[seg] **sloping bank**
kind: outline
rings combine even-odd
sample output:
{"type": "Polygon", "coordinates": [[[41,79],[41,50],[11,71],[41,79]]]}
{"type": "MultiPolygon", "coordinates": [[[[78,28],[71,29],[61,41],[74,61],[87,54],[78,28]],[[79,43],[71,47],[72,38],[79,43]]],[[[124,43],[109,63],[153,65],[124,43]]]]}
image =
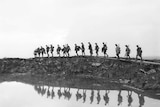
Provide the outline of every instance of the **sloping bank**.
{"type": "Polygon", "coordinates": [[[0,73],[3,74],[17,74],[38,75],[55,75],[60,79],[64,79],[65,77],[65,80],[69,79],[73,77],[85,78],[96,79],[100,79],[104,81],[109,81],[113,83],[118,83],[127,85],[132,86],[136,88],[147,90],[159,90],[160,88],[160,66],[151,64],[139,63],[127,61],[122,60],[110,59],[99,57],[80,57],[60,58],[57,57],[53,58],[42,58],[24,59],[12,58],[0,59],[0,73]]]}

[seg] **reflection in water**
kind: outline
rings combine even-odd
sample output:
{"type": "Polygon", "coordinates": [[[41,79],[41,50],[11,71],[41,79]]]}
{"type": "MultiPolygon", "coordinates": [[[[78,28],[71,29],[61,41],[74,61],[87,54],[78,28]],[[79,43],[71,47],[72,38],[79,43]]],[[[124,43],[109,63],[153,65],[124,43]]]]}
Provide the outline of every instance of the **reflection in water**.
{"type": "Polygon", "coordinates": [[[49,88],[51,87],[48,87],[47,94],[47,98],[49,98],[51,94],[50,95],[50,91],[49,88]]]}
{"type": "Polygon", "coordinates": [[[142,107],[144,105],[145,99],[144,101],[144,96],[142,94],[138,94],[139,100],[139,107],[142,107]]]}
{"type": "Polygon", "coordinates": [[[76,101],[77,101],[82,98],[82,96],[79,92],[79,90],[78,88],[76,95],[76,101]]]}
{"type": "Polygon", "coordinates": [[[97,90],[97,104],[99,104],[101,99],[100,94],[100,90],[97,90]]]}
{"type": "Polygon", "coordinates": [[[86,91],[87,90],[83,89],[83,103],[87,102],[86,101],[86,91]]]}
{"type": "Polygon", "coordinates": [[[70,100],[70,99],[72,95],[70,92],[70,88],[64,88],[64,92],[62,94],[64,97],[64,99],[70,100]]]}
{"type": "Polygon", "coordinates": [[[104,102],[105,100],[105,105],[109,104],[109,96],[108,95],[110,91],[108,90],[106,90],[106,92],[104,96],[103,95],[104,102]]]}
{"type": "Polygon", "coordinates": [[[123,99],[121,94],[121,90],[119,90],[118,97],[118,106],[122,104],[123,99]]]}
{"type": "MultiPolygon", "coordinates": [[[[44,96],[46,93],[47,98],[55,99],[54,98],[56,95],[55,96],[55,91],[54,89],[56,88],[52,87],[48,86],[48,87],[45,86],[41,86],[35,85],[34,88],[37,92],[39,94],[42,96],[44,96]]],[[[64,99],[69,100],[70,100],[72,96],[71,89],[72,88],[63,87],[59,87],[59,89],[57,89],[57,95],[59,99],[61,99],[62,96],[64,96],[64,99]]],[[[79,101],[81,98],[83,101],[84,104],[86,102],[87,94],[86,95],[87,90],[85,89],[76,89],[76,91],[75,95],[76,99],[74,100],[79,101]]],[[[90,104],[92,104],[94,100],[95,91],[97,92],[96,98],[97,100],[97,102],[95,103],[100,104],[101,100],[101,90],[93,90],[94,89],[90,90],[91,93],[89,99],[90,97],[90,104]]],[[[109,98],[110,100],[109,96],[110,90],[105,90],[104,95],[103,93],[102,97],[104,101],[104,105],[108,105],[109,103],[109,98]]],[[[129,107],[132,106],[133,99],[132,96],[132,91],[127,91],[127,95],[128,105],[129,107]]],[[[145,102],[144,95],[140,94],[136,94],[138,95],[139,103],[139,107],[142,107],[143,106],[145,102]]],[[[122,105],[123,99],[122,94],[121,96],[122,92],[120,89],[117,94],[118,94],[118,98],[117,103],[118,101],[117,105],[119,106],[122,105]]]]}
{"type": "Polygon", "coordinates": [[[51,96],[52,100],[55,96],[54,87],[52,89],[51,96]]]}
{"type": "Polygon", "coordinates": [[[59,97],[59,99],[60,99],[62,95],[61,88],[61,86],[57,93],[59,97]]]}
{"type": "Polygon", "coordinates": [[[94,99],[94,91],[92,89],[91,94],[90,101],[91,101],[90,103],[91,105],[94,99]]]}
{"type": "MultiPolygon", "coordinates": [[[[91,89],[93,90],[87,89],[82,89],[63,87],[57,87],[42,85],[35,85],[33,90],[33,86],[15,82],[10,82],[12,83],[4,83],[0,85],[0,96],[1,94],[0,101],[0,107],[10,107],[8,106],[12,105],[15,107],[22,107],[22,104],[32,105],[35,107],[42,107],[46,105],[47,107],[49,106],[51,107],[55,105],[59,105],[59,107],[63,107],[70,106],[70,105],[75,106],[78,104],[81,104],[78,106],[82,106],[91,107],[94,105],[94,107],[96,107],[102,106],[106,107],[106,104],[109,107],[124,107],[128,106],[137,107],[151,107],[151,106],[155,107],[159,107],[160,103],[160,100],[158,100],[158,96],[157,94],[157,99],[150,98],[146,96],[145,92],[122,90],[97,90],[91,89]],[[49,100],[42,99],[40,98],[42,97],[47,99],[49,100]],[[12,91],[8,91],[8,90],[12,88],[12,91]],[[21,89],[19,90],[17,95],[17,89],[21,89]],[[45,101],[43,102],[39,102],[43,100],[45,101]],[[35,92],[34,90],[36,90],[36,94],[35,92]]],[[[152,95],[154,94],[150,93],[148,94],[152,95]]],[[[155,96],[152,97],[156,98],[155,96]]]]}
{"type": "Polygon", "coordinates": [[[128,91],[128,97],[127,95],[128,99],[128,106],[131,106],[131,104],[133,101],[132,95],[132,91],[128,91]]]}

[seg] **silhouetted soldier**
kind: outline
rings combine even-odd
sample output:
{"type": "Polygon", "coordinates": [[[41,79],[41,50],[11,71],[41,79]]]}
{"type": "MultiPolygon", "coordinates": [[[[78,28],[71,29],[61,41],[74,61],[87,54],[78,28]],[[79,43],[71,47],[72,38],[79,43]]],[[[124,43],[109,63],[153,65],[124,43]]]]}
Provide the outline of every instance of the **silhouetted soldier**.
{"type": "Polygon", "coordinates": [[[136,59],[137,61],[138,57],[140,57],[142,62],[142,51],[141,46],[140,48],[137,44],[137,51],[136,59]]]}
{"type": "Polygon", "coordinates": [[[94,90],[92,90],[91,93],[90,101],[91,101],[90,103],[91,105],[94,99],[94,90]]]}
{"type": "Polygon", "coordinates": [[[109,91],[106,90],[106,92],[104,96],[103,95],[104,102],[105,100],[105,104],[106,106],[109,102],[109,95],[108,97],[109,91]]]}
{"type": "Polygon", "coordinates": [[[50,49],[52,57],[53,57],[54,46],[52,45],[50,45],[50,49]]]}
{"type": "Polygon", "coordinates": [[[81,43],[82,56],[85,56],[85,48],[83,43],[81,43]]]}
{"type": "Polygon", "coordinates": [[[66,52],[68,57],[70,56],[69,52],[71,49],[69,45],[67,44],[66,48],[66,52]]]}
{"type": "Polygon", "coordinates": [[[93,54],[93,51],[92,46],[90,42],[87,43],[89,44],[88,48],[90,52],[90,56],[94,55],[93,54]]]}
{"type": "Polygon", "coordinates": [[[37,49],[35,49],[34,52],[34,57],[36,58],[38,53],[37,49]]]}
{"type": "Polygon", "coordinates": [[[99,104],[101,99],[100,95],[100,91],[98,89],[97,96],[97,104],[99,104]]]}
{"type": "Polygon", "coordinates": [[[65,45],[64,44],[62,49],[63,55],[64,58],[66,55],[67,49],[65,45]]]}
{"type": "Polygon", "coordinates": [[[76,43],[75,46],[75,50],[77,57],[78,55],[78,51],[81,49],[79,45],[78,47],[76,43]]]}
{"type": "Polygon", "coordinates": [[[41,51],[41,49],[39,48],[37,48],[37,52],[39,57],[40,57],[41,51]]]}
{"type": "Polygon", "coordinates": [[[42,56],[42,58],[45,53],[46,53],[44,48],[41,46],[40,53],[41,51],[42,56]]]}
{"type": "Polygon", "coordinates": [[[95,45],[96,57],[97,55],[98,57],[99,47],[96,42],[95,45]]]}
{"type": "Polygon", "coordinates": [[[103,51],[105,57],[107,55],[108,58],[107,50],[107,46],[103,41],[102,53],[103,51]]]}
{"type": "Polygon", "coordinates": [[[116,45],[115,43],[116,49],[116,55],[119,60],[120,48],[117,44],[116,45]]]}
{"type": "Polygon", "coordinates": [[[125,49],[126,52],[126,56],[125,54],[126,58],[129,58],[130,60],[130,50],[128,45],[124,45],[126,46],[126,51],[125,49]]]}
{"type": "Polygon", "coordinates": [[[46,46],[46,50],[48,58],[49,56],[49,52],[50,48],[47,44],[46,46]]]}
{"type": "Polygon", "coordinates": [[[145,99],[144,101],[144,96],[142,94],[138,94],[139,100],[139,107],[142,107],[144,105],[145,99]]]}
{"type": "Polygon", "coordinates": [[[61,48],[58,44],[57,49],[58,50],[56,50],[58,55],[59,55],[60,58],[60,54],[61,48]]]}
{"type": "Polygon", "coordinates": [[[122,104],[123,99],[121,95],[121,90],[119,90],[118,99],[118,107],[121,103],[122,104]]]}

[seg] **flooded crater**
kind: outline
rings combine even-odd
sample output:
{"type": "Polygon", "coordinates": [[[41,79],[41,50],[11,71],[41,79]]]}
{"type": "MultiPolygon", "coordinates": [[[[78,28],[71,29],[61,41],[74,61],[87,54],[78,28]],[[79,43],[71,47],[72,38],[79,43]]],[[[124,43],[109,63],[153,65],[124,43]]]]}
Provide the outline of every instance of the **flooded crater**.
{"type": "Polygon", "coordinates": [[[77,88],[65,87],[57,87],[45,85],[36,85],[24,84],[26,83],[11,81],[13,82],[2,82],[0,85],[0,106],[3,107],[45,107],[43,106],[51,107],[55,106],[64,107],[78,106],[79,107],[106,107],[104,106],[113,107],[126,107],[130,106],[135,107],[150,107],[154,105],[154,107],[159,107],[160,103],[159,99],[150,98],[146,96],[142,93],[143,94],[134,92],[136,91],[130,90],[112,90],[106,89],[108,90],[90,89],[77,88]]]}

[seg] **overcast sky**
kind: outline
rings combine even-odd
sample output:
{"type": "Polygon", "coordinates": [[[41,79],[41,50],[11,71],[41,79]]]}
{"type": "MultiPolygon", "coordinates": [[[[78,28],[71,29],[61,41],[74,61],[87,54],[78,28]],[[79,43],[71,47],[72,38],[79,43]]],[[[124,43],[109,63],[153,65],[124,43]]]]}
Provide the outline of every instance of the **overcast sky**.
{"type": "Polygon", "coordinates": [[[73,51],[73,47],[76,42],[79,46],[81,42],[84,42],[86,48],[88,48],[88,42],[90,42],[94,45],[96,41],[101,47],[103,42],[107,42],[108,48],[108,54],[111,56],[115,55],[115,43],[120,44],[121,49],[122,51],[121,56],[124,56],[125,44],[129,45],[131,49],[131,56],[136,56],[136,46],[137,44],[141,46],[143,50],[143,56],[160,56],[160,1],[158,0],[0,0],[0,58],[9,57],[33,57],[33,50],[38,47],[53,44],[55,47],[58,44],[62,45],[67,43],[71,46],[72,50],[72,54],[76,54],[73,51]]]}

